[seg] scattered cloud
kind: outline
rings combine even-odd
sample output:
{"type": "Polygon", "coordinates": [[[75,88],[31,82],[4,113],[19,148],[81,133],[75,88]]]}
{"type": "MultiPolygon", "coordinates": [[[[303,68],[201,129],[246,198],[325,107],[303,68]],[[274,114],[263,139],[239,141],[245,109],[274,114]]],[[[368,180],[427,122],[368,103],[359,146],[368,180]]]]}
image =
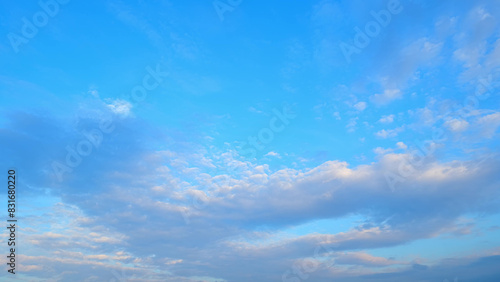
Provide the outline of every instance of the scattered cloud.
{"type": "Polygon", "coordinates": [[[263,156],[269,156],[274,157],[281,158],[280,154],[272,151],[269,152],[263,156]]]}
{"type": "Polygon", "coordinates": [[[346,127],[348,131],[349,132],[353,132],[357,129],[356,128],[358,117],[354,117],[356,118],[351,118],[346,126],[346,127]]]}
{"type": "Polygon", "coordinates": [[[383,129],[375,133],[375,137],[376,136],[383,139],[395,137],[399,134],[398,133],[402,132],[405,129],[402,127],[397,127],[399,128],[391,129],[383,129]]]}
{"type": "MultiPolygon", "coordinates": [[[[500,213],[500,163],[497,140],[500,121],[497,92],[500,71],[499,6],[497,2],[434,5],[418,0],[403,3],[403,12],[375,38],[368,34],[371,24],[384,20],[383,6],[368,7],[360,2],[319,0],[312,4],[297,3],[286,6],[292,13],[281,12],[283,4],[269,3],[262,21],[286,23],[293,33],[280,33],[286,40],[277,40],[274,28],[263,31],[246,22],[246,7],[216,1],[228,9],[225,23],[217,21],[217,11],[171,2],[107,3],[108,13],[99,13],[85,25],[94,30],[96,22],[103,35],[114,34],[111,42],[97,33],[100,52],[85,53],[86,45],[70,45],[74,53],[87,54],[66,61],[59,49],[44,49],[42,57],[29,55],[53,41],[53,34],[38,35],[36,43],[13,56],[9,50],[0,53],[11,74],[1,76],[0,144],[5,172],[12,166],[19,170],[19,188],[23,193],[23,246],[17,255],[25,280],[84,281],[283,281],[288,272],[290,281],[348,282],[389,281],[499,281],[500,258],[498,217],[500,213]],[[366,35],[370,44],[347,66],[337,43],[350,37],[356,47],[366,35]],[[135,111],[138,105],[112,94],[139,84],[150,93],[140,112],[135,111]],[[282,102],[295,103],[302,114],[292,121],[283,112],[263,119],[282,102]],[[236,149],[241,142],[266,147],[264,158],[251,158],[236,149]],[[168,79],[159,79],[160,70],[145,66],[156,57],[170,74],[168,79]],[[488,93],[468,108],[456,102],[479,92],[488,93]],[[244,27],[247,36],[236,36],[229,47],[218,43],[244,27]],[[89,85],[89,80],[103,86],[75,91],[73,87],[89,85]],[[82,68],[89,67],[105,70],[89,77],[82,68]],[[106,61],[110,53],[135,60],[106,61]],[[20,74],[16,59],[28,64],[20,74]],[[196,17],[185,17],[185,11],[195,12],[196,17]],[[122,48],[128,40],[136,43],[122,48]],[[51,68],[41,66],[50,60],[51,68]],[[76,73],[74,64],[83,66],[76,73]]],[[[75,32],[64,20],[79,16],[69,8],[59,22],[50,22],[60,39],[75,32]]],[[[80,31],[80,38],[94,38],[97,34],[80,31]]],[[[13,0],[11,11],[22,11],[13,0]]],[[[7,280],[8,273],[2,273],[0,280],[7,280]]]]}
{"type": "Polygon", "coordinates": [[[397,142],[397,144],[396,144],[399,149],[407,149],[408,147],[405,143],[401,142],[397,142]]]}
{"type": "Polygon", "coordinates": [[[391,114],[391,115],[382,116],[379,120],[380,123],[392,123],[394,120],[395,115],[391,114]]]}
{"type": "Polygon", "coordinates": [[[393,101],[394,100],[402,98],[402,92],[398,89],[385,89],[383,93],[381,94],[375,94],[370,97],[373,102],[378,105],[386,105],[393,101]]]}
{"type": "Polygon", "coordinates": [[[464,131],[468,128],[469,124],[467,121],[460,119],[451,119],[447,121],[444,124],[448,129],[454,132],[460,132],[464,131]]]}
{"type": "Polygon", "coordinates": [[[488,138],[492,138],[500,126],[500,112],[495,112],[497,113],[490,114],[483,117],[479,118],[478,122],[477,122],[480,127],[481,132],[483,137],[488,138]]]}
{"type": "Polygon", "coordinates": [[[112,112],[118,115],[125,117],[129,116],[131,114],[132,104],[129,102],[124,100],[118,99],[117,99],[110,101],[110,102],[107,106],[112,112]]]}
{"type": "Polygon", "coordinates": [[[366,102],[359,102],[355,104],[354,107],[357,111],[363,111],[365,110],[367,106],[366,102]]]}

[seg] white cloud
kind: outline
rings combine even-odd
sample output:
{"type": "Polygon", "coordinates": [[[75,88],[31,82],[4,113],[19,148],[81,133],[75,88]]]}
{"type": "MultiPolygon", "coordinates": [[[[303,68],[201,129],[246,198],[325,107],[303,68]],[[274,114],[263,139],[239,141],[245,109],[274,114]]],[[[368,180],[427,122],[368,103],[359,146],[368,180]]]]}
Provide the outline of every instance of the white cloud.
{"type": "Polygon", "coordinates": [[[443,43],[439,42],[432,42],[429,38],[423,37],[412,42],[395,54],[396,58],[387,62],[387,65],[383,68],[387,70],[379,76],[380,82],[383,92],[370,96],[370,100],[377,105],[385,105],[403,97],[404,90],[408,88],[408,82],[419,79],[419,70],[423,67],[433,64],[442,49],[443,43]]]}
{"type": "Polygon", "coordinates": [[[373,102],[378,105],[385,105],[389,103],[394,100],[399,99],[402,97],[402,92],[398,89],[385,89],[383,93],[381,94],[375,94],[370,97],[373,102]]]}
{"type": "Polygon", "coordinates": [[[384,116],[378,120],[380,121],[378,122],[385,123],[392,123],[394,120],[395,115],[394,116],[393,114],[384,116]]]}
{"type": "Polygon", "coordinates": [[[430,126],[434,124],[436,122],[437,118],[434,114],[432,110],[426,107],[417,110],[416,113],[419,120],[420,125],[423,126],[430,126]]]}
{"type": "Polygon", "coordinates": [[[367,106],[366,102],[359,102],[355,104],[354,107],[356,110],[361,111],[365,110],[367,106]]]}
{"type": "Polygon", "coordinates": [[[346,127],[348,130],[348,132],[354,132],[356,129],[357,122],[358,118],[356,116],[355,118],[351,118],[346,126],[346,127]]]}
{"type": "MultiPolygon", "coordinates": [[[[78,207],[69,226],[62,220],[71,214],[70,208],[26,219],[51,228],[30,236],[26,249],[33,245],[48,252],[61,251],[59,255],[49,253],[50,260],[45,257],[26,258],[27,265],[45,265],[52,270],[34,276],[50,277],[70,268],[79,274],[74,277],[63,276],[60,280],[83,281],[89,272],[99,277],[108,277],[116,265],[132,265],[129,276],[146,281],[194,281],[171,276],[194,271],[202,276],[213,277],[222,274],[226,281],[246,281],[238,278],[247,273],[259,273],[252,281],[272,281],[291,265],[294,259],[305,259],[320,244],[335,247],[338,252],[396,246],[442,234],[450,234],[456,217],[484,210],[485,203],[491,203],[492,210],[496,209],[498,173],[500,166],[496,160],[485,162],[478,166],[476,160],[464,161],[438,162],[433,159],[424,161],[399,184],[397,192],[391,192],[385,177],[386,172],[398,171],[401,163],[412,158],[409,154],[383,153],[376,162],[356,166],[339,160],[325,162],[313,168],[293,169],[288,167],[270,170],[269,166],[242,160],[234,151],[205,150],[201,153],[191,149],[180,152],[142,150],[128,143],[112,143],[113,147],[100,150],[117,152],[111,156],[103,154],[85,160],[92,168],[89,172],[83,166],[75,170],[61,188],[54,186],[53,193],[65,193],[65,200],[78,207]],[[362,223],[345,231],[322,234],[309,234],[289,239],[280,237],[271,244],[263,245],[260,241],[252,247],[247,241],[255,239],[254,230],[257,225],[272,225],[271,233],[318,219],[335,218],[344,219],[349,214],[356,214],[363,218],[362,223]],[[188,167],[201,169],[199,173],[186,175],[173,164],[181,168],[188,167]],[[230,164],[240,167],[236,172],[226,171],[230,164]],[[243,267],[238,263],[242,257],[249,258],[243,267]],[[188,224],[182,219],[186,213],[190,219],[188,224]],[[125,253],[115,259],[117,250],[125,253]],[[110,260],[95,260],[107,256],[110,260]],[[208,161],[195,161],[205,157],[208,161]]],[[[361,254],[348,254],[343,258],[345,263],[351,263],[360,268],[366,265],[377,266],[391,265],[390,259],[376,258],[361,254]]],[[[49,152],[51,146],[58,149],[65,146],[50,139],[35,138],[27,140],[22,150],[40,142],[49,152]]],[[[26,181],[39,180],[39,175],[30,174],[30,163],[45,163],[44,154],[27,156],[26,181]]],[[[117,131],[118,138],[124,142],[130,142],[141,130],[117,131]]],[[[324,272],[325,281],[336,280],[332,272],[324,272]]],[[[11,139],[0,137],[0,142],[7,148],[11,139]]],[[[7,150],[7,158],[23,156],[7,150]]],[[[498,118],[494,115],[484,117],[484,123],[498,118]]],[[[48,131],[42,126],[37,126],[43,135],[48,131]]],[[[39,131],[32,131],[33,136],[40,136],[39,131]]]]}
{"type": "Polygon", "coordinates": [[[396,144],[399,149],[407,149],[408,147],[405,143],[401,142],[397,142],[396,144]]]}
{"type": "MultiPolygon", "coordinates": [[[[286,168],[271,172],[267,166],[245,162],[242,170],[236,175],[225,174],[229,179],[226,184],[212,188],[208,184],[189,185],[173,190],[166,185],[161,199],[154,193],[149,194],[143,187],[155,187],[159,181],[164,181],[172,171],[157,172],[168,159],[182,157],[188,160],[192,157],[160,153],[146,156],[142,162],[131,162],[130,170],[144,172],[135,182],[129,183],[128,173],[113,174],[105,173],[106,178],[117,182],[116,177],[123,177],[128,189],[122,189],[120,184],[113,190],[106,186],[92,188],[100,192],[90,200],[85,199],[81,205],[97,213],[98,223],[110,228],[114,233],[100,227],[80,229],[84,235],[68,238],[68,234],[55,230],[43,237],[29,238],[40,242],[36,246],[56,247],[60,250],[71,251],[71,245],[64,245],[67,239],[86,243],[87,254],[60,254],[65,263],[57,269],[74,264],[85,265],[92,261],[94,267],[107,267],[119,258],[111,258],[109,263],[105,258],[113,257],[115,253],[96,253],[94,246],[121,247],[131,258],[121,260],[124,264],[139,260],[143,269],[155,269],[160,265],[175,274],[187,270],[195,269],[207,277],[223,273],[226,280],[237,280],[240,270],[220,272],[219,264],[238,268],[236,257],[249,257],[246,272],[265,267],[284,270],[291,259],[306,259],[308,252],[312,254],[318,244],[334,247],[339,251],[376,248],[400,245],[439,234],[449,234],[456,216],[482,204],[482,195],[489,195],[493,185],[477,185],[478,193],[467,193],[473,183],[479,183],[497,172],[473,168],[471,163],[425,163],[412,175],[407,176],[408,181],[401,184],[405,193],[391,193],[384,178],[384,173],[391,169],[397,170],[400,162],[408,158],[408,154],[386,154],[376,163],[351,167],[347,162],[329,161],[311,169],[298,170],[286,168]],[[270,243],[249,244],[255,223],[278,222],[286,226],[292,226],[318,218],[341,218],[347,214],[362,212],[370,224],[356,226],[346,231],[332,234],[308,234],[288,239],[281,237],[270,243]],[[152,224],[148,227],[137,228],[130,232],[130,222],[141,222],[148,219],[152,224]],[[135,243],[145,236],[156,242],[155,246],[135,243]],[[211,261],[207,258],[221,250],[224,254],[211,261]],[[183,220],[183,211],[187,212],[191,220],[187,225],[183,220]],[[417,207],[412,213],[403,212],[408,206],[417,207]],[[122,238],[116,241],[95,239],[102,238],[122,238]],[[200,201],[191,200],[194,195],[202,196],[200,201]],[[286,261],[282,265],[273,261],[286,261]],[[108,209],[97,209],[104,206],[108,209]],[[230,225],[226,222],[237,222],[230,225]]],[[[406,263],[366,254],[345,252],[333,254],[342,264],[375,267],[406,263]]],[[[213,152],[212,161],[220,167],[239,159],[237,155],[213,152]]],[[[213,183],[221,174],[205,174],[206,183],[213,183]]],[[[267,238],[281,230],[278,226],[268,232],[267,238]]],[[[39,260],[29,259],[30,264],[36,264],[39,260]]],[[[264,276],[258,281],[272,281],[264,276]]],[[[336,277],[331,272],[327,278],[336,277]]]]}
{"type": "Polygon", "coordinates": [[[126,117],[130,115],[132,107],[132,104],[127,101],[119,99],[115,99],[109,104],[107,104],[107,106],[113,113],[126,117]]]}
{"type": "Polygon", "coordinates": [[[377,155],[383,155],[394,151],[394,150],[390,148],[386,149],[385,149],[381,147],[378,147],[373,150],[377,155]]]}
{"type": "Polygon", "coordinates": [[[264,112],[255,108],[255,107],[250,106],[248,109],[248,111],[259,114],[263,114],[264,112]]]}
{"type": "Polygon", "coordinates": [[[269,156],[274,157],[281,158],[280,154],[273,151],[271,151],[264,155],[265,156],[269,156]]]}
{"type": "Polygon", "coordinates": [[[456,43],[454,44],[458,47],[453,54],[456,59],[462,62],[466,69],[461,75],[461,81],[465,83],[487,74],[495,73],[494,69],[500,65],[500,60],[495,59],[497,53],[496,49],[498,46],[496,41],[499,39],[494,37],[497,24],[496,16],[491,15],[489,10],[482,6],[477,6],[470,10],[467,16],[464,20],[462,29],[455,37],[456,43]],[[494,39],[489,41],[489,38],[494,39]]]}
{"type": "Polygon", "coordinates": [[[362,252],[345,252],[337,255],[335,259],[335,263],[338,264],[360,265],[371,266],[385,266],[401,264],[408,264],[407,262],[403,262],[394,260],[387,259],[382,257],[376,257],[366,253],[362,252]]]}
{"type": "Polygon", "coordinates": [[[399,128],[391,129],[383,129],[375,133],[375,136],[379,137],[384,139],[392,137],[396,137],[398,134],[399,133],[403,131],[403,127],[397,127],[399,128]]]}
{"type": "Polygon", "coordinates": [[[453,119],[446,121],[444,124],[448,129],[454,132],[461,132],[467,129],[469,125],[469,124],[466,120],[460,119],[453,119]]]}
{"type": "Polygon", "coordinates": [[[500,125],[500,112],[498,112],[482,117],[478,120],[479,130],[480,128],[483,137],[488,138],[492,138],[500,125]]]}
{"type": "Polygon", "coordinates": [[[396,148],[387,148],[387,149],[380,147],[375,148],[373,151],[378,155],[386,155],[386,154],[394,152],[397,149],[406,149],[408,148],[407,145],[402,142],[397,142],[396,144],[396,148]]]}
{"type": "Polygon", "coordinates": [[[88,95],[89,94],[96,98],[99,98],[99,94],[97,90],[93,89],[92,89],[88,91],[88,95]]]}

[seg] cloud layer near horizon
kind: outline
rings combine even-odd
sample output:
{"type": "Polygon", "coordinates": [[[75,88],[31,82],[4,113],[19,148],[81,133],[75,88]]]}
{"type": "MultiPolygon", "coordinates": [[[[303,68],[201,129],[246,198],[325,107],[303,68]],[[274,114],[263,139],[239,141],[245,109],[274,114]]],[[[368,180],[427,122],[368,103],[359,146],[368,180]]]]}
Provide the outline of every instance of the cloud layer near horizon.
{"type": "MultiPolygon", "coordinates": [[[[22,139],[23,148],[43,149],[47,154],[25,155],[13,149],[6,156],[18,163],[32,163],[33,167],[26,166],[19,170],[25,184],[22,188],[27,199],[35,199],[45,187],[52,187],[49,193],[51,212],[46,211],[35,218],[27,217],[30,223],[25,239],[28,245],[43,251],[44,255],[26,255],[22,257],[29,272],[51,278],[59,267],[67,269],[85,267],[129,272],[145,279],[164,279],[159,276],[147,276],[145,269],[157,269],[172,281],[191,281],[195,277],[215,277],[224,271],[227,280],[240,280],[242,272],[253,273],[252,279],[276,280],[289,268],[303,260],[318,259],[314,280],[331,277],[346,277],[344,281],[357,281],[351,276],[378,279],[374,274],[386,271],[397,277],[398,273],[415,272],[414,262],[375,257],[363,252],[368,250],[403,245],[419,240],[443,236],[464,236],[477,231],[474,223],[463,219],[496,214],[499,208],[500,164],[496,157],[458,161],[440,162],[432,158],[423,158],[418,162],[414,154],[400,145],[395,150],[386,150],[374,163],[352,167],[340,160],[328,161],[313,168],[269,170],[269,166],[246,161],[234,151],[216,151],[193,144],[183,153],[166,150],[156,151],[145,148],[153,131],[135,121],[116,119],[114,132],[104,136],[99,147],[70,172],[65,173],[63,182],[58,182],[51,165],[66,141],[74,140],[75,144],[85,136],[78,132],[61,130],[64,123],[52,117],[17,113],[10,116],[11,126],[2,130],[2,136],[22,136],[29,131],[29,138],[2,139],[2,148],[12,148],[22,139]],[[286,234],[287,229],[323,219],[339,219],[353,215],[362,219],[358,224],[337,233],[286,234]],[[387,175],[399,176],[398,181],[391,190],[387,175]],[[47,138],[56,132],[67,136],[62,139],[47,138]],[[414,166],[398,172],[412,158],[414,166]],[[317,251],[318,246],[329,251],[317,251]],[[349,265],[357,265],[356,271],[349,265]],[[241,260],[246,262],[243,270],[241,260]]],[[[96,125],[93,120],[82,119],[90,129],[96,125]]],[[[463,258],[462,264],[472,260],[463,258]]],[[[430,276],[437,274],[428,270],[430,276]]]]}
{"type": "MultiPolygon", "coordinates": [[[[34,37],[14,51],[6,41],[0,41],[0,145],[2,172],[14,167],[18,172],[19,260],[19,281],[332,281],[500,281],[500,106],[500,10],[498,0],[454,1],[389,0],[363,1],[266,2],[224,1],[234,5],[219,18],[221,1],[211,2],[161,1],[114,1],[72,2],[62,7],[34,37]],[[392,14],[388,22],[348,59],[339,44],[356,44],[361,29],[365,31],[391,5],[402,5],[402,13],[392,14]]],[[[24,19],[42,8],[19,2],[0,3],[6,14],[0,32],[18,32],[24,19]]],[[[0,280],[11,278],[3,271],[0,280]]]]}

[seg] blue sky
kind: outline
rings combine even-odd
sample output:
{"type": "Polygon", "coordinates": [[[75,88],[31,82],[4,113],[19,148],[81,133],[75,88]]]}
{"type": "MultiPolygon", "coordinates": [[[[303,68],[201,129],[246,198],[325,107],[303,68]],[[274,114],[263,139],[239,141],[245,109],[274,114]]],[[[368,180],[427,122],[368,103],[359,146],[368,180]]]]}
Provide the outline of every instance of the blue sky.
{"type": "MultiPolygon", "coordinates": [[[[15,167],[18,173],[19,256],[18,281],[500,281],[500,162],[499,155],[500,99],[498,95],[500,72],[500,5],[498,1],[385,1],[228,1],[68,1],[44,0],[27,3],[1,2],[0,41],[0,145],[2,171],[15,167]]],[[[4,270],[0,279],[13,278],[4,270]]]]}

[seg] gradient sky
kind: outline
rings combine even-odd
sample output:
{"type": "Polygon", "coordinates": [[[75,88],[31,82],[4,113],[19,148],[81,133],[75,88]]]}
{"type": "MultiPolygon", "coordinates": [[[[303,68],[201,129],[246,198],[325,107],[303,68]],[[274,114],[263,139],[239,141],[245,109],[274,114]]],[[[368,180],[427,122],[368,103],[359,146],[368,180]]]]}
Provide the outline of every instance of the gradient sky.
{"type": "MultiPolygon", "coordinates": [[[[68,1],[45,0],[0,2],[0,134],[1,172],[16,168],[18,176],[19,256],[17,281],[343,281],[500,281],[500,97],[500,2],[495,0],[459,1],[390,0],[252,1],[227,0],[213,1],[68,1]]],[[[11,281],[12,275],[3,270],[0,281],[11,281]]],[[[3,241],[9,236],[4,228],[3,241]]],[[[6,202],[6,188],[1,195],[6,202]]]]}

